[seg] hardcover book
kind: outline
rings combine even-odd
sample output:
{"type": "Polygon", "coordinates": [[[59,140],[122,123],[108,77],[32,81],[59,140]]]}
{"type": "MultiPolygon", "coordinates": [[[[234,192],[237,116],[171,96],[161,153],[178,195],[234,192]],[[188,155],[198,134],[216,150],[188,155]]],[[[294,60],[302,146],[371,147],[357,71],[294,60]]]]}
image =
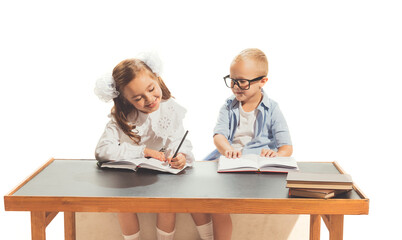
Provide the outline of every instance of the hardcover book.
{"type": "Polygon", "coordinates": [[[298,188],[321,189],[345,190],[353,189],[353,184],[351,176],[347,174],[333,174],[311,173],[304,173],[298,172],[296,173],[289,173],[287,176],[287,183],[286,187],[291,188],[298,188]]]}

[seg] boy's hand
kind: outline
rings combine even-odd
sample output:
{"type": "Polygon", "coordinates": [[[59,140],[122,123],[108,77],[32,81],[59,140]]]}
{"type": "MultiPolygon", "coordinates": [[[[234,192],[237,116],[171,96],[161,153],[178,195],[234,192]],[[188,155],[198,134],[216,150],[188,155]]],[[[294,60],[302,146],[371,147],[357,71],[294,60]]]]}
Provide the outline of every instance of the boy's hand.
{"type": "Polygon", "coordinates": [[[176,157],[172,159],[170,156],[167,160],[170,164],[172,168],[181,169],[186,165],[186,158],[184,154],[180,153],[178,153],[176,157]]]}
{"type": "Polygon", "coordinates": [[[234,149],[229,149],[231,150],[227,150],[223,153],[225,153],[224,156],[228,158],[240,158],[242,153],[240,153],[242,152],[234,149]]]}
{"type": "Polygon", "coordinates": [[[158,151],[146,148],[145,148],[144,152],[144,156],[147,157],[149,157],[160,160],[161,161],[166,161],[166,160],[165,156],[163,152],[158,152],[158,151]]]}
{"type": "Polygon", "coordinates": [[[277,157],[277,152],[274,151],[270,149],[262,149],[260,156],[265,157],[277,157]]]}

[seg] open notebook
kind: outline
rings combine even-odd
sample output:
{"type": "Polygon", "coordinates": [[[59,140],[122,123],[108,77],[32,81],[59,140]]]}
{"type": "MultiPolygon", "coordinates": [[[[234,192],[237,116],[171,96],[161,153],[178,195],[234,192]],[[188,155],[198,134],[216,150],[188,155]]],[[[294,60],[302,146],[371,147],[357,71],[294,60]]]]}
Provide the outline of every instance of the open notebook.
{"type": "Polygon", "coordinates": [[[298,167],[296,161],[293,157],[275,157],[271,158],[267,157],[263,157],[256,155],[251,154],[249,155],[243,155],[242,157],[234,159],[230,159],[223,156],[219,157],[218,172],[244,172],[248,171],[257,172],[287,172],[298,171],[298,167]]]}
{"type": "Polygon", "coordinates": [[[167,172],[171,173],[176,174],[182,171],[187,165],[184,168],[180,169],[171,168],[169,164],[170,163],[165,162],[152,158],[138,158],[136,159],[114,161],[98,162],[98,166],[102,168],[111,168],[130,169],[134,171],[135,171],[139,168],[145,168],[159,171],[163,172],[167,172]]]}

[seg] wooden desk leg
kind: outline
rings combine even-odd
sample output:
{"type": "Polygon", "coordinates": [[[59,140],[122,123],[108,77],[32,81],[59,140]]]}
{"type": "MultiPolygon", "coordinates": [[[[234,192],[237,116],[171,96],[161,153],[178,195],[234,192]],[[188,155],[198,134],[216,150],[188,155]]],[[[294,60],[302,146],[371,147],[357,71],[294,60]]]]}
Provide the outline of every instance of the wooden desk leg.
{"type": "Polygon", "coordinates": [[[329,236],[330,240],[343,240],[343,231],[344,215],[330,215],[329,218],[330,219],[329,224],[329,236]]]}
{"type": "Polygon", "coordinates": [[[76,231],[75,216],[75,212],[64,212],[64,220],[65,236],[65,240],[75,240],[76,238],[76,231]]]}
{"type": "Polygon", "coordinates": [[[32,211],[31,214],[31,234],[32,240],[45,240],[46,238],[46,224],[47,226],[46,219],[46,212],[40,212],[32,211]]]}
{"type": "Polygon", "coordinates": [[[310,215],[310,240],[319,240],[320,238],[321,219],[320,215],[312,215],[314,214],[310,215]]]}

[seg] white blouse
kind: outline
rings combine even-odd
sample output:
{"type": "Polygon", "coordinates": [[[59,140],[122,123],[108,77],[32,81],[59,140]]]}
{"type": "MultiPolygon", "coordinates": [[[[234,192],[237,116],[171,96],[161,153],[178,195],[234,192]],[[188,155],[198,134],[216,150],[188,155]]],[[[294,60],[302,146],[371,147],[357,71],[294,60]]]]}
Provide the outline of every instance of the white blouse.
{"type": "MultiPolygon", "coordinates": [[[[112,116],[105,130],[98,143],[95,152],[95,156],[97,160],[126,160],[144,157],[144,149],[147,148],[158,151],[165,150],[165,156],[168,157],[174,154],[185,133],[182,121],[185,115],[186,110],[171,98],[170,99],[161,101],[159,109],[154,112],[147,114],[138,111],[138,114],[130,113],[127,118],[132,123],[137,127],[133,130],[142,138],[138,145],[126,135],[120,128],[112,116]]],[[[191,166],[194,161],[194,157],[192,153],[192,144],[187,138],[183,143],[179,151],[186,155],[187,164],[191,166]]]]}

